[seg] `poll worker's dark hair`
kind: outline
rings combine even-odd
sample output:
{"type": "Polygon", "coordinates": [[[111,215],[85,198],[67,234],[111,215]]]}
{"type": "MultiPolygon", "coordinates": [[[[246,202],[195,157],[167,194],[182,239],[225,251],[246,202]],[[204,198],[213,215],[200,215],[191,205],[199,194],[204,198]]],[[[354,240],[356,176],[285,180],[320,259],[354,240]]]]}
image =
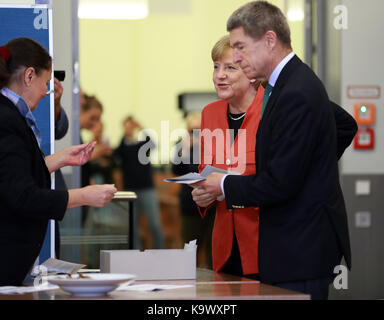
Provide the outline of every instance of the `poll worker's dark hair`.
{"type": "Polygon", "coordinates": [[[291,42],[290,29],[286,17],[279,8],[265,1],[254,1],[245,4],[235,11],[230,17],[227,22],[227,31],[231,31],[239,27],[243,28],[245,34],[257,40],[259,40],[268,31],[274,31],[282,44],[291,49],[291,42]]]}
{"type": "Polygon", "coordinates": [[[52,66],[52,59],[48,52],[37,42],[28,38],[17,38],[10,41],[4,46],[9,52],[9,58],[5,59],[0,55],[0,88],[5,87],[12,76],[22,68],[26,68],[33,67],[35,70],[38,76],[42,70],[50,70],[52,66]]]}

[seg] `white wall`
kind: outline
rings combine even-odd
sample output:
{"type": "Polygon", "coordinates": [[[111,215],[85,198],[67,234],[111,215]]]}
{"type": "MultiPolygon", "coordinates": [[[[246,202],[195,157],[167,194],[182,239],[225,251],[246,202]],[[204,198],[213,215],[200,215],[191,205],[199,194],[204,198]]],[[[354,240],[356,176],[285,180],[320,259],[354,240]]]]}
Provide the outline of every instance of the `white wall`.
{"type": "Polygon", "coordinates": [[[372,127],[375,131],[375,148],[371,151],[364,151],[354,150],[352,146],[348,148],[342,159],[342,174],[380,174],[384,173],[384,114],[383,109],[384,95],[384,65],[383,61],[384,53],[384,42],[381,35],[384,29],[384,21],[382,16],[384,11],[384,1],[380,0],[356,1],[358,0],[345,0],[341,2],[347,10],[348,14],[348,28],[342,31],[341,60],[341,77],[342,81],[341,92],[342,105],[353,115],[353,106],[355,102],[371,102],[376,104],[376,124],[372,127]],[[347,95],[347,88],[351,85],[373,85],[381,87],[381,98],[377,99],[350,99],[347,95]]]}

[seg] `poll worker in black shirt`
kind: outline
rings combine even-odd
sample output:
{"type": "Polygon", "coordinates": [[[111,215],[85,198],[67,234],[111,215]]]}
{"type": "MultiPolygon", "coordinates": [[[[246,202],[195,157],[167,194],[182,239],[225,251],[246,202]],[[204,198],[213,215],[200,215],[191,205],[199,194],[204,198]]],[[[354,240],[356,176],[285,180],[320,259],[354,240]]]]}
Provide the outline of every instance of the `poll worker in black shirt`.
{"type": "Polygon", "coordinates": [[[41,99],[46,96],[52,72],[52,59],[49,54],[39,43],[27,38],[17,38],[0,47],[0,201],[1,205],[0,216],[0,250],[1,254],[0,273],[0,286],[15,285],[21,285],[38,256],[42,246],[49,219],[61,220],[68,208],[86,205],[101,207],[110,202],[117,190],[113,185],[98,185],[65,191],[51,190],[51,179],[50,174],[63,167],[69,165],[79,166],[87,162],[96,143],[89,143],[66,148],[54,154],[44,157],[40,147],[42,140],[33,113],[41,99]]]}
{"type": "Polygon", "coordinates": [[[152,167],[150,160],[150,152],[155,146],[149,135],[147,135],[141,126],[133,117],[129,116],[123,121],[124,135],[119,145],[114,152],[114,156],[116,163],[121,169],[123,177],[123,186],[124,190],[134,192],[138,195],[134,205],[134,248],[142,249],[139,226],[139,216],[140,212],[145,214],[150,232],[152,236],[152,241],[153,247],[158,249],[165,248],[165,241],[161,225],[159,205],[156,192],[154,187],[152,167]],[[142,141],[137,139],[135,135],[140,130],[146,138],[142,141]]]}

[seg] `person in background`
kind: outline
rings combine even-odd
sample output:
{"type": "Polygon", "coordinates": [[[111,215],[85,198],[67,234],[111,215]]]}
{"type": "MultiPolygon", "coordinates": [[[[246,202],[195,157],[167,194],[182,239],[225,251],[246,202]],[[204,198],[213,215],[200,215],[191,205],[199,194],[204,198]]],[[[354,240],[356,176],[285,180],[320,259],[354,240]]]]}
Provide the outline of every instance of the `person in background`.
{"type": "MultiPolygon", "coordinates": [[[[182,237],[185,244],[192,240],[197,239],[197,266],[212,269],[212,231],[216,208],[214,205],[208,211],[203,222],[195,203],[192,198],[192,187],[186,184],[181,184],[179,196],[179,203],[182,219],[182,237]]],[[[182,144],[180,150],[177,163],[173,162],[172,167],[172,172],[177,175],[183,175],[192,172],[199,172],[199,163],[195,163],[194,159],[199,159],[199,155],[194,153],[199,151],[200,141],[200,136],[196,134],[196,130],[200,130],[201,120],[201,113],[192,113],[187,115],[186,120],[187,124],[188,136],[180,142],[182,144]]]]}
{"type": "Polygon", "coordinates": [[[109,139],[103,135],[103,123],[100,121],[95,123],[91,130],[93,137],[92,141],[96,141],[95,152],[96,156],[91,156],[89,163],[91,167],[91,184],[100,184],[100,180],[104,183],[113,183],[118,190],[123,190],[123,181],[121,171],[117,166],[114,159],[112,155],[112,149],[109,143],[109,139]],[[97,151],[100,151],[100,156],[97,156],[97,151]]]}
{"type": "MultiPolygon", "coordinates": [[[[238,64],[233,62],[233,50],[230,45],[229,36],[225,35],[215,44],[211,52],[213,64],[213,82],[217,93],[220,99],[206,106],[202,112],[201,131],[201,160],[199,168],[200,173],[208,165],[246,175],[256,173],[255,158],[256,133],[259,125],[262,101],[264,89],[259,82],[251,82],[245,75],[238,64]],[[223,138],[222,142],[215,140],[204,134],[204,129],[213,132],[219,130],[223,138]],[[227,159],[227,161],[220,161],[220,159],[227,159]],[[237,154],[237,159],[235,162],[235,154],[237,154]]],[[[203,218],[207,216],[209,208],[216,202],[216,214],[212,236],[213,270],[251,278],[258,279],[258,248],[259,226],[258,207],[227,209],[224,201],[218,201],[206,194],[203,189],[195,188],[192,194],[195,201],[200,206],[199,210],[203,218]]]]}
{"type": "Polygon", "coordinates": [[[310,294],[313,299],[327,299],[329,285],[335,276],[334,270],[344,256],[347,266],[351,268],[351,254],[346,210],[340,183],[337,160],[352,141],[357,130],[357,124],[351,116],[347,117],[349,132],[342,141],[337,131],[338,114],[322,83],[311,69],[300,60],[292,51],[289,27],[286,18],[279,8],[265,1],[253,1],[242,6],[231,15],[227,23],[231,45],[234,49],[234,62],[240,66],[248,78],[268,82],[264,99],[262,120],[257,134],[256,157],[256,174],[245,176],[237,176],[214,173],[199,185],[212,198],[225,196],[225,205],[228,210],[244,207],[260,206],[259,266],[261,281],[283,288],[310,294]]]}
{"type": "Polygon", "coordinates": [[[46,232],[49,219],[62,220],[67,209],[84,205],[101,207],[110,202],[117,190],[113,185],[97,185],[65,191],[51,189],[51,178],[50,174],[67,165],[79,166],[88,161],[96,143],[89,143],[70,147],[51,155],[44,157],[40,147],[41,141],[40,132],[32,113],[36,108],[39,102],[47,93],[47,87],[51,79],[52,69],[52,59],[47,51],[37,42],[28,38],[17,38],[0,47],[0,199],[2,206],[0,217],[0,249],[1,253],[0,276],[0,286],[20,286],[34,263],[40,252],[46,232]]]}
{"type": "MultiPolygon", "coordinates": [[[[103,110],[103,107],[100,101],[94,96],[90,96],[82,92],[81,97],[80,128],[92,131],[94,127],[100,123],[103,110]]],[[[104,156],[108,156],[112,154],[112,149],[108,144],[102,143],[97,144],[89,162],[85,163],[81,168],[81,186],[85,186],[91,184],[91,166],[90,162],[99,159],[104,156]]],[[[82,224],[84,225],[87,218],[88,211],[88,207],[82,207],[82,224]]],[[[80,136],[81,144],[83,141],[80,136]]]]}
{"type": "MultiPolygon", "coordinates": [[[[125,222],[129,220],[125,217],[126,211],[116,210],[115,205],[101,208],[90,207],[88,211],[87,218],[84,224],[85,230],[85,234],[91,236],[95,239],[107,236],[119,235],[126,232],[125,222]]],[[[117,166],[112,156],[109,152],[94,159],[89,161],[90,169],[90,184],[114,184],[118,190],[122,190],[122,177],[120,169],[117,166]]],[[[86,246],[85,250],[86,256],[86,263],[89,268],[97,269],[100,268],[100,259],[99,254],[100,250],[115,250],[119,248],[116,244],[95,243],[95,244],[86,246]]],[[[103,123],[100,121],[95,123],[91,130],[93,137],[93,141],[96,141],[95,153],[99,146],[101,148],[105,147],[110,149],[108,140],[103,134],[103,123]]]]}
{"type": "Polygon", "coordinates": [[[64,108],[62,107],[61,100],[64,90],[64,89],[60,81],[56,78],[54,78],[54,108],[55,130],[55,140],[59,140],[63,138],[67,133],[69,128],[69,124],[67,115],[64,108]]]}
{"type": "Polygon", "coordinates": [[[145,214],[152,237],[153,248],[165,248],[165,242],[160,219],[160,214],[158,200],[154,186],[152,168],[149,157],[151,152],[149,151],[155,147],[148,134],[145,141],[138,141],[134,133],[143,128],[140,125],[134,118],[129,116],[123,121],[124,135],[119,146],[115,149],[114,154],[117,163],[122,170],[123,178],[123,184],[124,190],[134,192],[138,195],[134,205],[134,247],[140,249],[142,247],[141,243],[139,225],[139,213],[142,212],[145,214]],[[141,154],[142,146],[146,151],[141,154]]]}
{"type": "MultiPolygon", "coordinates": [[[[85,129],[91,131],[97,124],[101,122],[101,118],[103,110],[102,104],[100,102],[95,96],[90,96],[83,93],[81,95],[81,101],[80,124],[80,129],[85,129]]],[[[90,184],[90,164],[88,163],[82,166],[81,179],[81,184],[82,186],[90,184]]],[[[97,158],[105,154],[107,155],[111,153],[111,148],[103,145],[105,152],[100,152],[94,156],[93,154],[93,159],[97,158]]],[[[83,140],[81,137],[81,143],[83,140]]]]}

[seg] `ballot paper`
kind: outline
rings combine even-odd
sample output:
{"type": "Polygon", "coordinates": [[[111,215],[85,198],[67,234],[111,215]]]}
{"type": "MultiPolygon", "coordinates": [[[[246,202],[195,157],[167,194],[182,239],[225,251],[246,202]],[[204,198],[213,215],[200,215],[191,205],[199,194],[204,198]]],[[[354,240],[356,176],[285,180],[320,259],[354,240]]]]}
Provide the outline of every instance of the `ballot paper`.
{"type": "Polygon", "coordinates": [[[187,174],[173,178],[168,178],[163,180],[166,182],[171,182],[183,184],[192,184],[207,179],[200,174],[195,172],[192,172],[187,174]]]}
{"type": "Polygon", "coordinates": [[[51,258],[50,258],[40,265],[35,267],[32,272],[31,275],[33,276],[37,276],[41,274],[44,270],[51,274],[52,273],[56,273],[73,274],[77,272],[85,266],[85,265],[81,264],[77,264],[60,260],[51,258]]]}
{"type": "Polygon", "coordinates": [[[189,243],[185,243],[184,246],[184,250],[191,251],[195,251],[196,253],[197,249],[197,239],[193,240],[192,239],[189,243]]]}
{"type": "Polygon", "coordinates": [[[137,197],[137,196],[134,192],[124,191],[119,191],[114,194],[114,199],[120,199],[118,200],[127,199],[136,199],[137,197]]]}
{"type": "Polygon", "coordinates": [[[155,284],[139,284],[133,285],[128,283],[127,285],[123,285],[117,288],[116,291],[130,291],[143,292],[147,292],[165,290],[175,289],[186,288],[194,287],[194,285],[175,285],[155,284]]]}
{"type": "MultiPolygon", "coordinates": [[[[240,175],[240,173],[232,171],[229,171],[217,168],[213,166],[207,165],[200,174],[198,173],[193,172],[180,176],[173,178],[164,179],[165,182],[171,182],[183,184],[192,184],[201,181],[205,180],[210,174],[215,172],[220,173],[222,173],[232,175],[240,175]]],[[[222,195],[217,198],[218,202],[224,200],[224,196],[222,195]]]]}
{"type": "Polygon", "coordinates": [[[37,286],[0,286],[0,294],[8,295],[15,294],[21,294],[37,292],[51,290],[59,289],[59,287],[58,286],[47,283],[45,283],[45,284],[37,286]]]}
{"type": "Polygon", "coordinates": [[[165,182],[171,182],[183,184],[192,184],[201,181],[205,180],[210,174],[215,172],[220,173],[235,175],[239,175],[239,173],[237,172],[229,171],[217,168],[213,166],[207,165],[200,174],[195,172],[191,172],[187,174],[180,176],[172,178],[164,179],[165,182]]]}

